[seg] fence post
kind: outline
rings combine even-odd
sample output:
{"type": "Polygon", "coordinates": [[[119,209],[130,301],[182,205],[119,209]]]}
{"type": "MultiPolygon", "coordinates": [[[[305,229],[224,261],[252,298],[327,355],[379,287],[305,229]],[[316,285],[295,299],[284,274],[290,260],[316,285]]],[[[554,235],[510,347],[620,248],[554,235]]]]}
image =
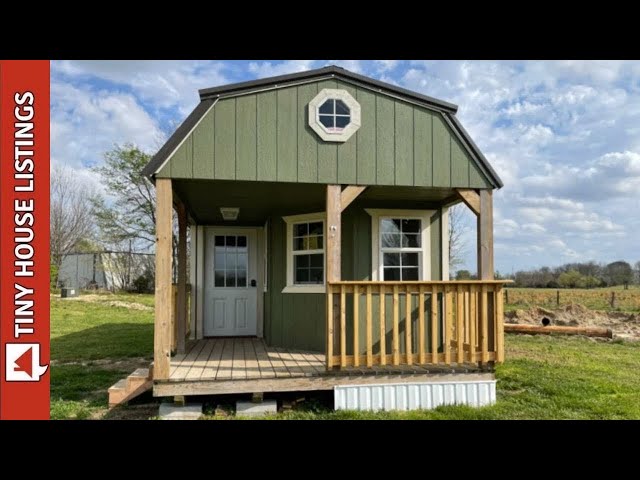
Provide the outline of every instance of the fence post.
{"type": "Polygon", "coordinates": [[[509,289],[505,288],[504,292],[505,294],[505,300],[506,304],[509,304],[509,289]]]}
{"type": "Polygon", "coordinates": [[[611,308],[616,308],[616,300],[615,291],[612,291],[611,294],[611,298],[610,302],[611,308]]]}
{"type": "Polygon", "coordinates": [[[560,305],[560,291],[558,288],[556,296],[556,304],[558,308],[560,305]]]}

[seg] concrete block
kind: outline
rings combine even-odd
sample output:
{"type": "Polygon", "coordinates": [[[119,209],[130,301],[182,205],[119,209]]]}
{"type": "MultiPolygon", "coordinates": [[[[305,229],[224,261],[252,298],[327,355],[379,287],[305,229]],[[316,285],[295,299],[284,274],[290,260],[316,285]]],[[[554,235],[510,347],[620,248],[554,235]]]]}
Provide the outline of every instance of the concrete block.
{"type": "Polygon", "coordinates": [[[159,410],[159,417],[164,420],[198,420],[202,415],[202,404],[192,403],[182,406],[176,405],[172,403],[161,403],[159,410]]]}
{"type": "Polygon", "coordinates": [[[261,403],[254,403],[250,401],[237,401],[236,406],[236,415],[241,416],[260,416],[264,415],[277,413],[277,400],[266,400],[261,403]]]}

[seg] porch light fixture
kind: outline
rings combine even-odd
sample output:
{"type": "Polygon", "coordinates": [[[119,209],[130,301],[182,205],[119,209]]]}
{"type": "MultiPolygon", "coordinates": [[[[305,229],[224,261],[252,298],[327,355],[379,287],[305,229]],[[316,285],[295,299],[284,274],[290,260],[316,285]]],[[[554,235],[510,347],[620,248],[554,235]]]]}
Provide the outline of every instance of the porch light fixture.
{"type": "Polygon", "coordinates": [[[222,216],[225,221],[233,221],[237,220],[239,213],[239,208],[235,207],[221,207],[220,209],[222,216]]]}

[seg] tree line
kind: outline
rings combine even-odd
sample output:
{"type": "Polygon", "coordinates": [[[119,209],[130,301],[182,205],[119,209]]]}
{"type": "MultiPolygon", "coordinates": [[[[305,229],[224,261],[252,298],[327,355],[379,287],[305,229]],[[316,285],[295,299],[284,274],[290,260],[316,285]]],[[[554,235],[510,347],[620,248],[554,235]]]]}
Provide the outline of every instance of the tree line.
{"type": "MultiPolygon", "coordinates": [[[[622,285],[626,287],[634,283],[640,284],[640,260],[633,265],[628,262],[621,260],[606,264],[593,261],[567,263],[557,267],[542,267],[537,269],[517,271],[513,274],[504,276],[496,271],[496,279],[507,278],[514,280],[513,286],[517,287],[540,288],[593,288],[622,285]]],[[[467,270],[458,270],[456,274],[456,280],[472,279],[473,275],[467,270]]]]}

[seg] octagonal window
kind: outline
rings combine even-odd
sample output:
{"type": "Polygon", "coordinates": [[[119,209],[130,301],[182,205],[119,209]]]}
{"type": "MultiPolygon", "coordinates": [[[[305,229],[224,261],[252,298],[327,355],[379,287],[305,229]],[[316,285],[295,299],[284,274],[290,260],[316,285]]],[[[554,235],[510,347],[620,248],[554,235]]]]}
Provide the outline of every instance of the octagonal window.
{"type": "Polygon", "coordinates": [[[351,122],[351,115],[349,107],[341,100],[332,98],[325,101],[319,108],[319,122],[330,131],[341,131],[351,122]]]}
{"type": "Polygon", "coordinates": [[[309,125],[323,140],[333,142],[343,142],[347,140],[357,131],[360,126],[360,106],[356,100],[345,90],[339,89],[323,89],[318,94],[309,104],[309,125]]]}

